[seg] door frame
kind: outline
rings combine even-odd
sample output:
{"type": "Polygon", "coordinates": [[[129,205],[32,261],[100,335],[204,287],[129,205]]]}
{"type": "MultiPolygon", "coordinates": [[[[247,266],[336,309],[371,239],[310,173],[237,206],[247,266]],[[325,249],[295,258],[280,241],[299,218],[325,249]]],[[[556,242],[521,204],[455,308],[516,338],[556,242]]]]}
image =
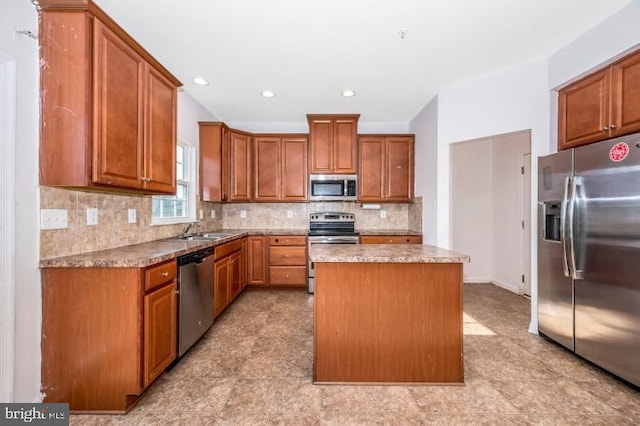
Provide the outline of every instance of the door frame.
{"type": "Polygon", "coordinates": [[[522,198],[521,202],[522,214],[521,214],[523,226],[522,227],[522,246],[523,273],[524,281],[521,287],[522,293],[526,296],[531,297],[531,255],[532,251],[531,246],[531,153],[529,152],[521,155],[521,165],[522,169],[521,178],[521,192],[522,198]]]}
{"type": "Polygon", "coordinates": [[[0,330],[0,401],[7,402],[13,402],[14,376],[15,322],[15,178],[14,158],[15,154],[16,100],[16,64],[12,59],[0,53],[0,114],[0,138],[3,142],[0,146],[0,322],[2,326],[0,330]]]}

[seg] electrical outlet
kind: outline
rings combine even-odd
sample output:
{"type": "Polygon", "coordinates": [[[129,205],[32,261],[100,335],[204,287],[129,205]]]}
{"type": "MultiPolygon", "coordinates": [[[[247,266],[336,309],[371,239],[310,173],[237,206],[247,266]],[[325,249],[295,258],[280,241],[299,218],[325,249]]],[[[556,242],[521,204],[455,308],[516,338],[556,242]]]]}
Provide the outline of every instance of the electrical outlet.
{"type": "Polygon", "coordinates": [[[386,218],[387,216],[386,211],[384,210],[380,210],[380,218],[386,218]]]}
{"type": "Polygon", "coordinates": [[[246,218],[247,216],[246,210],[241,210],[240,213],[240,217],[242,218],[246,218]]]}
{"type": "Polygon", "coordinates": [[[216,216],[215,210],[211,210],[210,216],[213,220],[216,216]]]}
{"type": "Polygon", "coordinates": [[[64,209],[41,209],[40,227],[42,230],[63,229],[68,228],[68,211],[64,209]]]}
{"type": "Polygon", "coordinates": [[[86,210],[86,221],[87,225],[92,226],[94,226],[98,224],[98,209],[96,208],[89,208],[87,209],[86,210]]]}
{"type": "Polygon", "coordinates": [[[287,218],[293,218],[293,211],[291,210],[287,210],[287,218]]]}
{"type": "Polygon", "coordinates": [[[137,210],[135,209],[128,209],[128,223],[131,224],[135,224],[137,221],[137,210]]]}

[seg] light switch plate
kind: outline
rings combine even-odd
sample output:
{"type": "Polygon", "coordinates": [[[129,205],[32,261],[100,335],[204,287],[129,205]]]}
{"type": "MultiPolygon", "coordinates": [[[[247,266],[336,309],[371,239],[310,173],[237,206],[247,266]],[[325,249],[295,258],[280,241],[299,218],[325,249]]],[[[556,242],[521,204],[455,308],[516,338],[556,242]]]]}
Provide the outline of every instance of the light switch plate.
{"type": "Polygon", "coordinates": [[[128,209],[128,223],[131,224],[135,224],[137,221],[137,213],[136,209],[128,209]]]}
{"type": "Polygon", "coordinates": [[[387,214],[386,215],[386,210],[380,210],[380,218],[386,218],[387,214]]]}
{"type": "Polygon", "coordinates": [[[96,208],[87,208],[86,213],[86,215],[87,225],[92,226],[94,226],[98,224],[98,209],[96,208]]]}
{"type": "Polygon", "coordinates": [[[246,210],[241,210],[240,213],[240,217],[242,218],[246,218],[247,216],[246,210]]]}
{"type": "Polygon", "coordinates": [[[41,209],[40,228],[43,230],[62,229],[66,229],[68,226],[68,211],[65,209],[41,209]]]}

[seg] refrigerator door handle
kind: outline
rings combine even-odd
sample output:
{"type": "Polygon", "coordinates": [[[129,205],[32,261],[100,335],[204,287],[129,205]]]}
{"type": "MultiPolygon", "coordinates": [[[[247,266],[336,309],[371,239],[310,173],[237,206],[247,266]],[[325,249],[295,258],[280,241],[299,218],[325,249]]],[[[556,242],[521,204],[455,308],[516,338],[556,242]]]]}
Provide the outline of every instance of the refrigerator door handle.
{"type": "Polygon", "coordinates": [[[568,261],[568,254],[569,250],[568,246],[567,229],[568,229],[567,222],[567,210],[569,202],[569,195],[571,179],[570,177],[565,177],[563,183],[563,198],[561,204],[560,233],[561,237],[563,269],[564,275],[566,277],[571,277],[572,275],[568,261]]]}
{"type": "Polygon", "coordinates": [[[574,176],[571,183],[570,199],[568,209],[568,225],[569,245],[569,253],[570,267],[572,272],[571,277],[576,280],[583,278],[583,271],[577,269],[576,254],[576,242],[574,237],[575,211],[579,188],[582,188],[583,180],[580,176],[574,176]]]}

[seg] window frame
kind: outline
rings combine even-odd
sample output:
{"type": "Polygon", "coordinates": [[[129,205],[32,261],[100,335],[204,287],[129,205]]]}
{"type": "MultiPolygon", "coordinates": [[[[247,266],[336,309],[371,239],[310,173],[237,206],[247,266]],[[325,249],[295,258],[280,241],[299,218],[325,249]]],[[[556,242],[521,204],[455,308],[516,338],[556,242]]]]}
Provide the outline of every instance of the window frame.
{"type": "MultiPolygon", "coordinates": [[[[175,217],[153,218],[153,204],[154,200],[160,200],[175,197],[175,195],[156,195],[152,196],[151,216],[151,221],[150,226],[188,223],[196,222],[196,197],[198,189],[197,186],[197,146],[184,140],[179,140],[177,145],[183,147],[185,153],[183,161],[183,165],[185,170],[185,176],[189,180],[177,180],[176,174],[176,191],[178,185],[182,183],[187,184],[187,201],[186,205],[188,214],[184,217],[175,217]]],[[[176,159],[176,169],[177,167],[177,157],[176,159]]]]}

